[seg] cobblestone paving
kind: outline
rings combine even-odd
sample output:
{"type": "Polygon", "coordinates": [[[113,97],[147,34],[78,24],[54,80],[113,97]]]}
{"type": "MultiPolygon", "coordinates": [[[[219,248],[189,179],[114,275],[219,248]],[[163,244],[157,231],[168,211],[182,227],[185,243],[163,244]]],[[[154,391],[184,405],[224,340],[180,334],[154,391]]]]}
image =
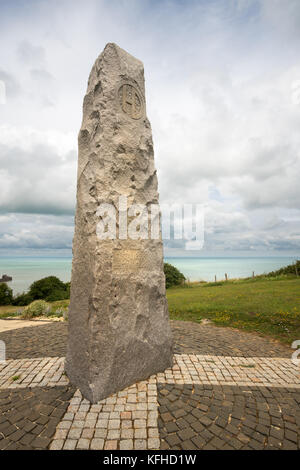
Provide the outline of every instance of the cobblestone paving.
{"type": "Polygon", "coordinates": [[[4,363],[0,363],[0,388],[19,388],[40,386],[38,387],[48,386],[48,387],[60,385],[67,385],[68,381],[64,373],[64,358],[42,358],[38,359],[10,360],[4,363]]]}
{"type": "Polygon", "coordinates": [[[300,448],[300,414],[299,410],[300,398],[300,388],[285,388],[248,386],[231,386],[184,384],[158,384],[159,417],[158,424],[161,441],[161,449],[184,449],[188,450],[199,449],[243,450],[282,449],[296,450],[300,448]]]}
{"type": "Polygon", "coordinates": [[[72,450],[76,449],[111,450],[122,449],[127,450],[160,449],[160,443],[159,434],[157,425],[158,419],[157,387],[155,377],[147,381],[136,384],[94,405],[83,398],[78,390],[74,396],[63,419],[58,427],[50,448],[52,450],[72,450]]]}
{"type": "Polygon", "coordinates": [[[218,327],[211,324],[199,324],[191,322],[171,321],[175,345],[175,353],[185,353],[189,354],[193,353],[207,355],[250,357],[286,357],[290,358],[293,350],[275,340],[265,337],[261,337],[255,334],[224,327],[218,327]]]}
{"type": "MultiPolygon", "coordinates": [[[[0,408],[4,416],[8,409],[13,410],[2,426],[13,431],[8,425],[15,426],[13,435],[14,442],[0,429],[0,441],[8,448],[26,444],[20,440],[25,436],[24,417],[17,406],[20,400],[21,412],[24,399],[21,393],[37,393],[38,398],[32,395],[38,412],[45,399],[40,398],[39,393],[56,400],[55,394],[62,390],[66,400],[72,398],[69,405],[64,406],[65,413],[60,414],[55,434],[44,436],[42,429],[38,437],[46,439],[32,440],[32,446],[39,448],[50,446],[52,450],[91,449],[97,450],[132,449],[251,449],[275,448],[282,449],[300,449],[299,437],[300,417],[300,370],[287,358],[254,358],[210,356],[191,354],[174,355],[173,367],[93,405],[82,397],[79,391],[68,392],[66,396],[67,379],[63,374],[63,358],[53,358],[13,360],[1,365],[0,375],[4,398],[0,403],[0,408]],[[44,383],[53,386],[45,390],[44,383]]],[[[43,416],[41,426],[48,418],[43,416]]]]}
{"type": "Polygon", "coordinates": [[[299,435],[300,421],[300,368],[291,363],[291,350],[275,341],[235,330],[185,322],[172,322],[175,344],[174,367],[130,387],[94,405],[83,398],[79,391],[70,387],[63,368],[67,337],[67,324],[53,323],[0,333],[0,340],[5,340],[9,361],[0,364],[0,449],[160,449],[300,449],[299,435]]]}
{"type": "Polygon", "coordinates": [[[292,363],[290,359],[280,358],[241,358],[237,357],[205,356],[192,354],[174,355],[174,365],[172,369],[168,369],[163,373],[157,374],[157,382],[188,384],[192,383],[201,384],[232,385],[246,385],[259,384],[266,387],[279,386],[292,386],[296,388],[300,388],[300,372],[298,367],[292,363]]]}
{"type": "Polygon", "coordinates": [[[7,389],[0,390],[0,450],[6,450],[47,449],[56,431],[57,426],[67,410],[70,400],[74,394],[75,390],[69,386],[48,388],[37,388],[7,389]]]}
{"type": "MultiPolygon", "coordinates": [[[[171,322],[175,346],[175,353],[186,353],[207,354],[228,356],[251,357],[286,357],[290,358],[293,350],[271,339],[233,329],[211,325],[203,325],[190,322],[173,321],[171,322]]],[[[54,322],[53,323],[7,331],[0,333],[0,339],[6,343],[7,351],[7,359],[33,358],[48,357],[63,357],[66,355],[67,333],[67,323],[54,322]]]]}
{"type": "Polygon", "coordinates": [[[40,326],[35,326],[11,330],[0,333],[0,340],[4,341],[6,345],[6,355],[7,359],[37,358],[46,357],[65,357],[66,353],[67,335],[67,323],[54,322],[52,323],[43,324],[40,326]]]}

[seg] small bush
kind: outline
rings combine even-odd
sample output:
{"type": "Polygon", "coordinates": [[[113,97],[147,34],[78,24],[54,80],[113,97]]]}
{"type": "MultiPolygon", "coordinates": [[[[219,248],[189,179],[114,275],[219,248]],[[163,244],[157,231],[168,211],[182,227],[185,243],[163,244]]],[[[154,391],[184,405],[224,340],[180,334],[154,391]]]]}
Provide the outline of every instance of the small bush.
{"type": "Polygon", "coordinates": [[[297,260],[295,263],[279,269],[280,270],[270,272],[265,276],[272,277],[277,277],[283,275],[290,275],[288,274],[296,275],[296,273],[297,271],[299,276],[300,274],[300,260],[297,260]]]}
{"type": "Polygon", "coordinates": [[[203,283],[203,287],[212,287],[221,286],[225,285],[225,282],[219,281],[217,282],[208,282],[204,284],[203,283]]]}
{"type": "Polygon", "coordinates": [[[164,263],[164,270],[166,281],[166,288],[167,288],[178,285],[183,284],[185,280],[185,276],[175,267],[172,265],[168,263],[164,263]]]}
{"type": "Polygon", "coordinates": [[[50,316],[63,317],[66,322],[68,320],[69,300],[63,300],[61,301],[57,301],[52,303],[51,307],[51,311],[49,315],[50,316]]]}
{"type": "Polygon", "coordinates": [[[30,304],[23,310],[22,317],[26,319],[37,317],[48,314],[50,310],[50,307],[48,303],[43,300],[36,300],[30,304]]]}
{"type": "Polygon", "coordinates": [[[25,296],[25,297],[21,299],[15,300],[19,302],[30,300],[30,302],[41,299],[52,302],[57,300],[61,300],[68,299],[70,294],[70,283],[65,283],[55,276],[50,276],[37,281],[31,284],[28,294],[21,294],[25,296]]]}
{"type": "Polygon", "coordinates": [[[33,299],[27,292],[27,294],[23,292],[23,293],[16,296],[12,299],[12,305],[19,306],[25,306],[30,304],[33,300],[33,299]]]}
{"type": "Polygon", "coordinates": [[[33,300],[44,299],[53,301],[56,300],[62,300],[63,291],[66,299],[67,293],[67,285],[55,276],[50,276],[37,281],[36,281],[31,285],[28,293],[32,298],[33,300]],[[55,298],[56,295],[60,298],[55,298]]]}
{"type": "Polygon", "coordinates": [[[47,301],[52,302],[61,300],[65,300],[69,298],[69,295],[67,291],[59,289],[55,289],[57,290],[53,290],[46,298],[47,301]]]}
{"type": "Polygon", "coordinates": [[[51,306],[51,308],[46,314],[47,317],[55,317],[59,318],[63,317],[64,319],[67,318],[68,308],[56,306],[51,306]]]}
{"type": "Polygon", "coordinates": [[[13,297],[13,293],[12,289],[8,287],[6,283],[0,283],[0,305],[10,305],[12,302],[13,297]]]}

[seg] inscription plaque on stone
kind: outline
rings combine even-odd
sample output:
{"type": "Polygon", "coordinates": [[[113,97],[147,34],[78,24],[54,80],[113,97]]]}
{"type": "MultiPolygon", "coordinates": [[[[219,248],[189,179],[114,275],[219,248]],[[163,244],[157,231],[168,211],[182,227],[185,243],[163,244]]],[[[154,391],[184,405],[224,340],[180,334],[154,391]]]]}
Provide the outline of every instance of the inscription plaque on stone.
{"type": "Polygon", "coordinates": [[[122,85],[119,90],[119,100],[122,110],[132,118],[135,119],[141,119],[143,112],[143,102],[141,94],[135,86],[131,84],[127,83],[122,85]]]}
{"type": "Polygon", "coordinates": [[[117,209],[120,196],[127,198],[131,205],[146,207],[150,204],[158,204],[157,179],[154,161],[151,127],[146,115],[143,63],[114,44],[108,44],[96,61],[90,74],[87,91],[83,105],[83,118],[79,138],[77,197],[69,317],[68,347],[66,361],[66,372],[70,380],[88,400],[95,402],[134,383],[166,369],[172,365],[172,343],[165,289],[165,278],[163,268],[163,249],[161,237],[151,238],[119,238],[101,239],[97,230],[99,207],[104,203],[117,209]]]}
{"type": "Polygon", "coordinates": [[[116,249],[113,253],[113,263],[112,268],[114,272],[133,273],[139,270],[150,270],[155,269],[155,263],[152,262],[152,259],[150,255],[144,251],[136,250],[116,249]]]}
{"type": "Polygon", "coordinates": [[[113,271],[120,271],[128,273],[135,271],[141,267],[142,255],[140,251],[136,250],[124,250],[114,250],[113,255],[113,265],[112,267],[113,271]]]}

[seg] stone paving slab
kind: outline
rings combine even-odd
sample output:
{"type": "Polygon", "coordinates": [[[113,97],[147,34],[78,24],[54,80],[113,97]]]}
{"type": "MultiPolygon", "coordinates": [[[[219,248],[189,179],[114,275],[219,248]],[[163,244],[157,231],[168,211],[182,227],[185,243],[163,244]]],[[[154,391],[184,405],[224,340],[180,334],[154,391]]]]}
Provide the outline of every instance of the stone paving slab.
{"type": "Polygon", "coordinates": [[[299,388],[248,386],[233,386],[186,384],[158,384],[158,424],[161,443],[161,449],[184,450],[258,450],[269,449],[296,450],[300,448],[300,392],[299,388]]]}
{"type": "Polygon", "coordinates": [[[96,404],[92,404],[81,396],[81,392],[77,391],[72,399],[64,417],[59,424],[55,435],[50,447],[51,450],[72,449],[114,450],[121,449],[127,450],[160,449],[160,442],[157,424],[158,418],[157,388],[155,379],[153,378],[127,388],[96,404]]]}
{"type": "MultiPolygon", "coordinates": [[[[292,363],[291,359],[283,358],[251,358],[186,354],[179,355],[174,354],[174,367],[167,369],[163,372],[151,377],[150,381],[156,383],[200,384],[233,385],[245,386],[256,384],[268,387],[277,386],[300,388],[300,368],[292,363]]],[[[67,385],[68,380],[64,373],[64,358],[41,358],[37,359],[10,360],[0,364],[0,388],[21,388],[25,387],[67,385]]]]}
{"type": "Polygon", "coordinates": [[[50,388],[42,387],[15,389],[0,389],[0,450],[30,450],[47,449],[51,442],[56,431],[56,428],[67,409],[70,401],[75,391],[73,387],[67,386],[58,386],[50,388]]]}
{"type": "Polygon", "coordinates": [[[11,360],[0,363],[0,389],[13,388],[36,387],[42,387],[46,386],[50,387],[68,385],[69,382],[67,378],[64,374],[64,358],[57,358],[43,358],[31,359],[11,360]]]}
{"type": "Polygon", "coordinates": [[[251,358],[237,357],[198,355],[194,354],[184,354],[182,355],[174,355],[174,365],[172,369],[168,369],[163,373],[157,374],[157,382],[165,383],[192,384],[239,385],[250,385],[257,384],[268,387],[275,386],[283,386],[300,388],[300,368],[292,363],[291,359],[283,358],[251,358]]]}

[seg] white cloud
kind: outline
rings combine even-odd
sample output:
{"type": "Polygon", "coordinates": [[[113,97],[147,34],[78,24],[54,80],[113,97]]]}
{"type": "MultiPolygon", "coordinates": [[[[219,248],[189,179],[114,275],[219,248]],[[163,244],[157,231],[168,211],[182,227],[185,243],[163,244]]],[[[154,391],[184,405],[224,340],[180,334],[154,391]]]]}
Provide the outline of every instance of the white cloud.
{"type": "MultiPolygon", "coordinates": [[[[300,80],[300,65],[298,55],[300,39],[299,23],[300,7],[298,0],[274,1],[263,0],[191,1],[185,4],[174,1],[153,2],[148,0],[75,2],[70,0],[37,2],[32,0],[25,9],[17,9],[9,2],[0,20],[0,41],[4,45],[0,76],[7,84],[7,104],[0,109],[0,211],[4,214],[14,214],[14,233],[6,215],[0,216],[1,233],[0,246],[53,246],[60,242],[61,229],[56,216],[49,226],[48,219],[39,219],[48,230],[36,229],[36,215],[24,222],[22,213],[71,214],[75,204],[77,135],[80,126],[82,101],[92,64],[107,42],[114,41],[145,62],[148,115],[152,123],[161,202],[200,203],[207,205],[205,249],[246,250],[299,249],[300,191],[298,182],[300,167],[300,105],[295,98],[294,84],[300,80]],[[288,220],[293,210],[293,221],[288,220]]],[[[62,238],[64,247],[69,243],[70,228],[62,238]]]]}
{"type": "Polygon", "coordinates": [[[26,248],[35,249],[43,249],[62,250],[71,248],[73,232],[73,216],[56,216],[24,214],[12,214],[5,217],[5,221],[0,215],[0,252],[6,249],[10,250],[15,249],[22,249],[26,248]]]}
{"type": "Polygon", "coordinates": [[[46,132],[40,131],[30,128],[13,128],[2,125],[0,132],[0,206],[1,212],[45,213],[60,214],[73,213],[75,205],[76,167],[76,152],[74,148],[74,140],[73,136],[50,130],[46,132]]]}

